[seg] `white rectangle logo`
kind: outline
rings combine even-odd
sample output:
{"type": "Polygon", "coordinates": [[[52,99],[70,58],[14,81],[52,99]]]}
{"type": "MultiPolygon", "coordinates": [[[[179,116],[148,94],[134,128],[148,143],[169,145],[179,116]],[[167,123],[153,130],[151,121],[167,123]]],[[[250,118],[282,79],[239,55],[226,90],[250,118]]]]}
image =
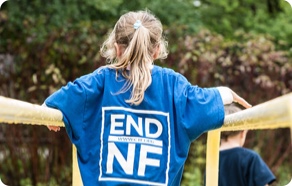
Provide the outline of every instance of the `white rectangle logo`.
{"type": "Polygon", "coordinates": [[[134,183],[138,184],[157,185],[167,185],[169,177],[168,176],[170,156],[170,130],[169,113],[162,112],[158,111],[138,110],[120,107],[102,107],[102,125],[100,139],[101,139],[100,166],[100,170],[99,181],[110,181],[134,183]]]}

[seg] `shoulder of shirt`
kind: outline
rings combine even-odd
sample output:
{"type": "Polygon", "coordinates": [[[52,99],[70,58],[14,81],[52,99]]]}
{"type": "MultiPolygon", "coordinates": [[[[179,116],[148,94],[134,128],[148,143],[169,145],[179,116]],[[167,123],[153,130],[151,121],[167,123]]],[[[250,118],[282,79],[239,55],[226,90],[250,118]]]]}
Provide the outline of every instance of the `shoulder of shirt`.
{"type": "Polygon", "coordinates": [[[220,151],[220,155],[223,159],[224,156],[225,158],[236,157],[239,159],[242,164],[246,164],[252,161],[260,159],[260,157],[258,153],[257,153],[253,150],[247,148],[241,147],[236,147],[238,148],[234,148],[226,150],[220,151]]]}
{"type": "Polygon", "coordinates": [[[252,154],[250,155],[258,156],[259,154],[255,151],[251,149],[245,148],[243,147],[242,149],[247,153],[252,154]]]}
{"type": "Polygon", "coordinates": [[[183,75],[177,72],[172,69],[165,67],[163,67],[155,65],[154,66],[152,74],[153,76],[157,74],[167,75],[168,76],[179,77],[186,78],[183,75]]]}
{"type": "Polygon", "coordinates": [[[106,66],[102,66],[96,69],[92,74],[97,75],[95,74],[99,75],[104,73],[115,72],[115,70],[111,68],[109,68],[109,67],[105,65],[106,66]]]}
{"type": "Polygon", "coordinates": [[[86,79],[91,78],[96,76],[105,75],[106,73],[110,73],[115,72],[115,70],[107,67],[108,66],[102,66],[98,68],[92,72],[84,75],[77,79],[86,79]]]}
{"type": "Polygon", "coordinates": [[[242,147],[243,150],[249,153],[253,154],[257,154],[257,152],[253,150],[248,148],[242,147]]]}
{"type": "Polygon", "coordinates": [[[237,148],[239,149],[238,153],[242,156],[240,157],[249,157],[249,159],[257,158],[260,157],[258,153],[255,151],[254,150],[242,147],[243,148],[237,148]]]}
{"type": "Polygon", "coordinates": [[[97,77],[102,77],[102,75],[104,75],[110,72],[110,71],[114,71],[114,70],[109,68],[105,66],[101,66],[103,67],[100,67],[92,72],[81,76],[75,79],[74,82],[77,83],[87,86],[93,81],[97,81],[97,77]]]}
{"type": "Polygon", "coordinates": [[[233,148],[220,151],[222,153],[226,153],[235,152],[240,154],[244,156],[247,155],[258,155],[254,150],[242,147],[237,147],[233,148]]]}

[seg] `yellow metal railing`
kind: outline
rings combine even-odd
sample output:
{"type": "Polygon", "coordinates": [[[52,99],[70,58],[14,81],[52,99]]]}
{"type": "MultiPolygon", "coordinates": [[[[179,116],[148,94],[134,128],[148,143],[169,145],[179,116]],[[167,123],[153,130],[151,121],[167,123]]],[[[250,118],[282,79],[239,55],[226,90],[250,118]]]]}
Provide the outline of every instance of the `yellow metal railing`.
{"type": "MultiPolygon", "coordinates": [[[[223,131],[250,129],[270,129],[290,127],[292,131],[292,93],[280,97],[245,110],[226,116],[223,127],[217,130],[208,132],[206,166],[206,186],[214,186],[218,185],[218,174],[219,154],[220,132],[223,131]]],[[[0,95],[0,123],[19,124],[46,125],[65,127],[62,121],[62,113],[58,110],[45,107],[13,99],[2,97],[0,95]]],[[[73,144],[73,153],[72,157],[73,161],[72,182],[72,186],[81,186],[82,182],[77,161],[77,152],[75,147],[73,144]]]]}

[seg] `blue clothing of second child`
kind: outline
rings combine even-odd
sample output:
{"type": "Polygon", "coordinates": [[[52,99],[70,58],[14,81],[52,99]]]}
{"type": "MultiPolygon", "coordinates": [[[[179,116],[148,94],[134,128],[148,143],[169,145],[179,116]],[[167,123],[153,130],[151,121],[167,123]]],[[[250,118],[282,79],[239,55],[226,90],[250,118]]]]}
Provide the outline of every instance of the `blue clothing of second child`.
{"type": "Polygon", "coordinates": [[[271,183],[275,181],[275,177],[271,171],[259,155],[255,151],[240,147],[236,147],[238,148],[234,148],[220,151],[219,170],[219,186],[260,186],[264,186],[271,183]]]}

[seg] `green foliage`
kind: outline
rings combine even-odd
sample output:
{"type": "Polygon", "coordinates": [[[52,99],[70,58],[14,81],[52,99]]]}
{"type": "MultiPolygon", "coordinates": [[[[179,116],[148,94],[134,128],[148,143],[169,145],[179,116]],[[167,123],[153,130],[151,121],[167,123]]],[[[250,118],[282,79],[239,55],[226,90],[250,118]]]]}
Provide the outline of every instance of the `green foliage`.
{"type": "MultiPolygon", "coordinates": [[[[83,1],[73,0],[65,0],[61,1],[59,0],[45,1],[33,0],[35,1],[24,0],[20,1],[12,1],[7,3],[7,12],[9,20],[6,24],[7,27],[10,27],[11,31],[14,31],[15,37],[21,33],[25,34],[31,37],[31,41],[43,41],[51,32],[61,28],[63,29],[64,34],[68,31],[72,29],[80,29],[87,22],[93,20],[98,20],[101,22],[106,19],[107,20],[112,16],[117,16],[117,11],[113,11],[121,4],[121,0],[110,0],[106,1],[94,0],[96,1],[88,0],[83,1]]],[[[9,32],[10,37],[13,33],[9,32]]],[[[98,24],[94,25],[98,27],[98,24]]],[[[4,34],[7,32],[3,32],[4,34]]]]}
{"type": "Polygon", "coordinates": [[[291,175],[291,164],[286,165],[288,166],[281,166],[278,171],[279,172],[278,177],[277,179],[279,180],[278,183],[279,186],[283,185],[287,185],[289,182],[290,184],[291,178],[292,180],[291,175]]]}
{"type": "Polygon", "coordinates": [[[175,60],[180,62],[178,64],[179,71],[195,83],[202,86],[227,85],[234,89],[253,104],[257,104],[264,101],[280,95],[285,94],[291,91],[291,69],[292,71],[291,61],[288,57],[288,52],[277,50],[272,40],[267,37],[259,35],[249,35],[242,33],[239,37],[244,38],[240,41],[236,40],[225,39],[221,36],[207,31],[201,31],[196,37],[186,36],[178,45],[179,50],[177,55],[175,56],[175,60]],[[256,98],[252,96],[251,92],[260,96],[256,98]],[[265,93],[269,91],[269,96],[265,93]]]}
{"type": "Polygon", "coordinates": [[[292,11],[290,6],[287,2],[283,1],[272,0],[266,1],[262,0],[258,1],[249,1],[231,0],[218,1],[214,0],[206,1],[203,0],[201,8],[199,10],[204,27],[230,38],[235,37],[234,33],[241,30],[245,32],[248,32],[260,34],[268,34],[274,37],[281,47],[285,49],[289,49],[292,45],[291,41],[292,33],[291,24],[292,18],[291,13],[292,11]]]}
{"type": "Polygon", "coordinates": [[[20,186],[33,186],[33,185],[30,178],[23,178],[25,179],[21,179],[20,182],[20,186]]]}
{"type": "Polygon", "coordinates": [[[165,26],[173,28],[177,28],[177,31],[187,33],[196,32],[200,29],[201,23],[199,17],[198,10],[193,4],[193,0],[158,0],[160,1],[152,0],[146,0],[132,1],[124,0],[124,2],[121,6],[120,9],[122,13],[133,10],[143,10],[147,9],[154,13],[161,21],[165,26]]]}
{"type": "Polygon", "coordinates": [[[185,165],[184,172],[181,184],[181,186],[195,186],[204,185],[204,181],[205,173],[204,174],[206,160],[205,162],[206,153],[205,136],[206,135],[202,135],[200,138],[193,142],[190,148],[189,155],[185,165]]]}

